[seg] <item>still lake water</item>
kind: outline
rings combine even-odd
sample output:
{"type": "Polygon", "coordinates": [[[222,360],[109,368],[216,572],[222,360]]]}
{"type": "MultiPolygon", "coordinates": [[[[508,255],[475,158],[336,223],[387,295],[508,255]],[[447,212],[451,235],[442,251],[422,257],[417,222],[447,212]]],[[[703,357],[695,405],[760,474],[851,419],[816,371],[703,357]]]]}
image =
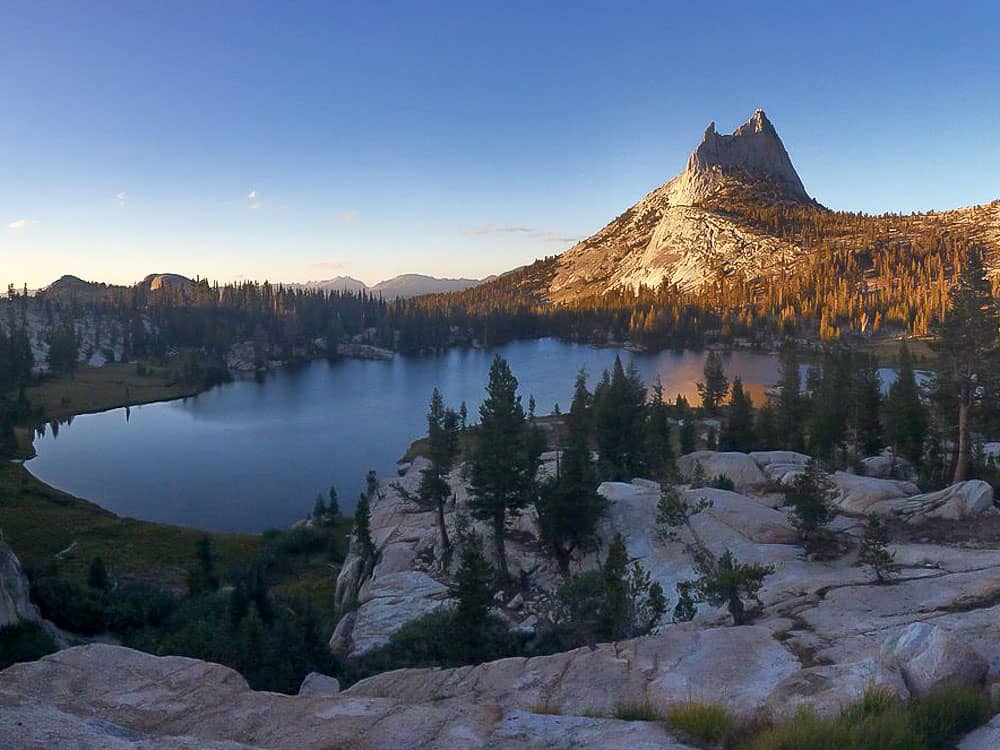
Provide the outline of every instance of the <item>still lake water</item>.
{"type": "MultiPolygon", "coordinates": [[[[576,371],[586,367],[591,389],[617,353],[636,364],[648,385],[659,375],[667,398],[681,393],[697,404],[696,383],[702,376],[705,352],[632,353],[544,339],[511,343],[493,350],[452,350],[437,357],[397,357],[391,361],[320,361],[270,372],[261,380],[231,382],[186,399],[80,416],[34,440],[38,455],[26,465],[38,479],[122,515],[212,530],[249,531],[286,527],[309,513],[316,495],[336,485],[344,512],[351,511],[369,468],[387,477],[411,441],[425,432],[425,413],[433,387],[439,387],[447,404],[457,407],[465,399],[472,421],[476,421],[494,353],[504,355],[519,381],[525,405],[533,393],[539,414],[549,413],[557,402],[565,412],[569,405],[576,371]]],[[[778,380],[778,359],[765,353],[737,352],[721,355],[728,376],[741,375],[759,405],[763,390],[778,380]]]]}

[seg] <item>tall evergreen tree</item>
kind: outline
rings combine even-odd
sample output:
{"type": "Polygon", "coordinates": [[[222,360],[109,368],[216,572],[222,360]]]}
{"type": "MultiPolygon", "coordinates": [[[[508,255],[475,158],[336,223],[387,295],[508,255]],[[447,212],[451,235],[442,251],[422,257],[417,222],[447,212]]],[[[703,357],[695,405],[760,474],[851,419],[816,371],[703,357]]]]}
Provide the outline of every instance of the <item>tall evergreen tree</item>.
{"type": "Polygon", "coordinates": [[[786,503],[791,509],[792,523],[799,532],[803,544],[808,548],[814,547],[819,538],[820,530],[834,518],[835,512],[833,505],[835,490],[833,484],[824,471],[821,464],[815,459],[810,459],[802,473],[795,477],[785,490],[786,503]]]}
{"type": "Polygon", "coordinates": [[[645,461],[648,473],[657,479],[664,479],[674,474],[674,461],[669,418],[669,409],[663,398],[663,390],[661,381],[658,377],[651,390],[651,395],[647,408],[647,415],[645,425],[645,461]]]}
{"type": "Polygon", "coordinates": [[[457,602],[452,621],[463,661],[472,661],[476,659],[480,647],[484,641],[484,634],[493,600],[491,586],[494,576],[493,571],[483,553],[482,541],[478,534],[471,534],[465,540],[460,553],[460,563],[449,591],[457,602]]]}
{"type": "Polygon", "coordinates": [[[854,438],[856,456],[875,456],[883,447],[882,427],[880,418],[881,406],[881,382],[876,361],[870,354],[856,354],[852,359],[854,364],[852,370],[853,376],[850,402],[850,422],[854,438]]]}
{"type": "Polygon", "coordinates": [[[998,312],[983,264],[983,248],[974,245],[969,251],[964,265],[957,273],[950,294],[950,307],[937,329],[938,340],[934,346],[938,353],[938,371],[935,381],[934,395],[940,406],[954,410],[949,421],[954,427],[956,442],[953,482],[964,481],[968,476],[972,447],[970,435],[971,410],[980,399],[993,396],[997,354],[998,312]]]}
{"type": "Polygon", "coordinates": [[[749,394],[744,391],[741,378],[735,377],[732,384],[729,410],[720,439],[720,450],[731,451],[749,452],[755,448],[754,417],[752,400],[749,394]]]}
{"type": "Polygon", "coordinates": [[[626,480],[643,474],[645,467],[644,459],[643,430],[646,397],[645,388],[633,363],[626,371],[621,362],[620,357],[616,356],[611,373],[606,372],[594,393],[594,419],[601,477],[614,480],[626,480]]]}
{"type": "Polygon", "coordinates": [[[828,460],[833,458],[847,445],[852,381],[850,358],[846,350],[839,349],[828,352],[824,357],[822,367],[810,368],[807,383],[808,403],[799,399],[800,415],[805,417],[808,425],[808,447],[811,454],[828,460]]]}
{"type": "Polygon", "coordinates": [[[725,399],[729,389],[729,383],[724,371],[720,356],[715,350],[709,350],[704,367],[704,380],[697,383],[697,389],[701,398],[704,409],[710,414],[716,414],[719,407],[725,399]]]}
{"type": "Polygon", "coordinates": [[[561,452],[559,476],[543,485],[536,501],[540,531],[543,538],[550,546],[563,574],[567,575],[572,554],[578,550],[590,550],[596,546],[596,525],[605,508],[605,500],[596,492],[597,476],[590,449],[591,425],[589,406],[592,399],[586,387],[586,375],[582,370],[577,376],[572,405],[566,419],[567,435],[566,448],[561,452]]]}
{"type": "Polygon", "coordinates": [[[890,387],[884,404],[885,428],[886,439],[893,448],[895,454],[906,458],[918,466],[923,462],[924,444],[927,436],[928,426],[927,410],[921,398],[909,349],[904,338],[900,348],[898,373],[896,379],[890,387]]]}
{"type": "Polygon", "coordinates": [[[675,409],[677,413],[677,417],[680,422],[679,434],[680,454],[685,455],[694,452],[697,448],[697,442],[696,423],[693,410],[683,396],[678,395],[675,402],[675,409]]]}
{"type": "Polygon", "coordinates": [[[781,361],[780,392],[777,409],[777,420],[778,431],[782,438],[783,447],[792,450],[802,451],[804,444],[802,425],[802,409],[801,384],[799,370],[799,360],[793,345],[789,342],[782,348],[781,361]]]}
{"type": "Polygon", "coordinates": [[[517,390],[518,383],[505,360],[497,354],[491,366],[486,398],[480,409],[480,424],[477,432],[470,479],[470,510],[475,517],[491,523],[499,574],[505,579],[509,576],[505,548],[507,516],[519,514],[532,498],[539,461],[540,447],[533,438],[517,390]]]}
{"type": "Polygon", "coordinates": [[[358,545],[360,554],[367,567],[371,568],[374,564],[376,553],[376,549],[371,534],[371,517],[369,500],[367,496],[363,494],[359,497],[354,516],[353,537],[358,545]]]}
{"type": "Polygon", "coordinates": [[[429,410],[427,416],[430,466],[423,470],[419,491],[421,502],[435,509],[441,543],[442,554],[447,558],[451,548],[445,521],[445,504],[450,493],[447,476],[452,469],[459,450],[459,416],[451,409],[445,409],[439,389],[435,388],[432,394],[429,410]]]}

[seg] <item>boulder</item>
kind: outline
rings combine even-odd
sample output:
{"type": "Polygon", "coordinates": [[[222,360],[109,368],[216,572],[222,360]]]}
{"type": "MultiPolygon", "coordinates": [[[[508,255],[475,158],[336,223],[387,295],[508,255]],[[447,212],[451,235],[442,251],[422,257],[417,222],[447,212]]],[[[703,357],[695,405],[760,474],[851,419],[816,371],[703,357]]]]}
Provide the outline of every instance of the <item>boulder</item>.
{"type": "Polygon", "coordinates": [[[1000,745],[1000,714],[998,714],[987,724],[975,730],[969,734],[958,744],[957,750],[996,750],[1000,745]]]}
{"type": "Polygon", "coordinates": [[[805,466],[810,459],[808,455],[791,451],[757,451],[749,454],[760,467],[768,480],[775,483],[786,484],[803,471],[805,466]]]}
{"type": "Polygon", "coordinates": [[[880,657],[884,666],[899,669],[910,692],[915,696],[922,696],[948,685],[968,685],[981,683],[988,669],[988,664],[984,658],[949,632],[927,622],[915,622],[886,639],[881,646],[880,657]]]}
{"type": "Polygon", "coordinates": [[[695,471],[696,464],[700,464],[707,479],[723,475],[729,478],[740,492],[752,491],[766,484],[767,479],[756,462],[748,454],[735,452],[697,451],[677,458],[677,467],[682,477],[690,480],[695,471]]]}
{"type": "Polygon", "coordinates": [[[919,493],[919,488],[912,483],[895,480],[881,479],[838,471],[829,477],[838,491],[833,504],[846,513],[865,514],[876,504],[886,500],[907,497],[919,493]]]}
{"type": "Polygon", "coordinates": [[[777,685],[768,697],[767,704],[768,713],[775,718],[790,718],[803,707],[811,707],[825,717],[836,715],[844,708],[860,699],[869,688],[878,687],[889,691],[900,699],[905,700],[910,694],[898,669],[884,667],[877,658],[869,658],[858,662],[818,666],[804,669],[791,675],[777,685]]]}
{"type": "Polygon", "coordinates": [[[960,520],[976,516],[994,508],[994,494],[991,485],[981,480],[971,480],[952,485],[940,491],[912,496],[902,500],[881,503],[872,509],[882,514],[892,513],[913,524],[918,524],[933,519],[960,520]]]}
{"type": "Polygon", "coordinates": [[[884,479],[899,479],[907,481],[916,481],[917,473],[913,465],[905,458],[893,455],[890,450],[880,455],[865,458],[860,461],[862,473],[866,476],[884,479]]]}
{"type": "Polygon", "coordinates": [[[336,678],[316,672],[311,672],[304,679],[298,691],[298,695],[303,696],[311,696],[334,695],[340,692],[340,686],[339,682],[336,678]]]}

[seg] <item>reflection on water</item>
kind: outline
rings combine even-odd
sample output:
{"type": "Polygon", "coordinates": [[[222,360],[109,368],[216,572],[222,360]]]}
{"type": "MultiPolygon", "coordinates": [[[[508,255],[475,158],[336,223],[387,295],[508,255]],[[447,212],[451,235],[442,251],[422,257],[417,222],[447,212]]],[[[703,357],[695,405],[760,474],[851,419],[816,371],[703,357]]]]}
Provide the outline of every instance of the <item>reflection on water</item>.
{"type": "MultiPolygon", "coordinates": [[[[705,354],[701,352],[638,354],[544,340],[511,343],[494,351],[454,350],[435,358],[396,357],[392,362],[351,360],[334,363],[319,361],[270,373],[261,379],[228,383],[192,398],[77,417],[70,425],[54,426],[35,440],[38,457],[27,463],[31,471],[46,483],[96,502],[118,514],[215,530],[256,530],[286,526],[307,514],[316,494],[336,485],[344,512],[351,510],[368,468],[387,476],[409,443],[424,430],[426,406],[433,388],[438,387],[449,405],[466,401],[472,421],[476,418],[492,357],[497,351],[509,360],[524,397],[534,394],[539,414],[550,412],[555,404],[568,409],[576,371],[586,368],[592,387],[618,352],[626,362],[633,360],[647,384],[659,376],[669,399],[679,393],[697,403],[696,381],[701,378],[705,354]]],[[[737,351],[722,357],[728,376],[740,375],[758,404],[766,387],[777,381],[778,364],[774,356],[737,351]]]]}

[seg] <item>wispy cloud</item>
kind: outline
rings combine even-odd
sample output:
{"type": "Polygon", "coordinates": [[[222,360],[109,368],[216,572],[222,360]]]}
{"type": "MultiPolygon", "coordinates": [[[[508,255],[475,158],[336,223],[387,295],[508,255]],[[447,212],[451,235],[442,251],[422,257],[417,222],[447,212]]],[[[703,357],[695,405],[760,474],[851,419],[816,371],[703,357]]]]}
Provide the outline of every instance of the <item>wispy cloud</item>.
{"type": "Polygon", "coordinates": [[[479,236],[501,234],[514,234],[519,233],[530,234],[537,231],[531,228],[520,226],[501,226],[491,223],[487,223],[476,227],[461,229],[463,235],[470,236],[479,236]]]}
{"type": "Polygon", "coordinates": [[[124,190],[120,192],[116,193],[115,198],[116,204],[123,207],[126,204],[127,194],[124,190]]]}
{"type": "Polygon", "coordinates": [[[516,225],[499,225],[492,223],[487,223],[476,227],[461,229],[461,235],[469,236],[514,235],[514,234],[523,235],[530,239],[547,243],[560,244],[575,244],[580,238],[565,235],[551,230],[545,230],[516,225]]]}
{"type": "Polygon", "coordinates": [[[344,262],[332,261],[319,261],[311,264],[311,268],[326,271],[335,271],[342,270],[345,266],[344,262]]]}
{"type": "Polygon", "coordinates": [[[15,230],[23,230],[38,224],[39,222],[35,220],[21,218],[13,221],[8,224],[8,229],[15,230]]]}
{"type": "Polygon", "coordinates": [[[247,195],[247,199],[253,201],[257,198],[258,193],[255,189],[251,189],[249,193],[247,195]]]}
{"type": "Polygon", "coordinates": [[[351,222],[357,219],[359,216],[358,212],[353,210],[346,210],[340,213],[340,220],[345,223],[351,222]]]}
{"type": "Polygon", "coordinates": [[[259,210],[264,208],[266,204],[262,202],[256,202],[249,204],[248,208],[251,210],[259,210]]]}

